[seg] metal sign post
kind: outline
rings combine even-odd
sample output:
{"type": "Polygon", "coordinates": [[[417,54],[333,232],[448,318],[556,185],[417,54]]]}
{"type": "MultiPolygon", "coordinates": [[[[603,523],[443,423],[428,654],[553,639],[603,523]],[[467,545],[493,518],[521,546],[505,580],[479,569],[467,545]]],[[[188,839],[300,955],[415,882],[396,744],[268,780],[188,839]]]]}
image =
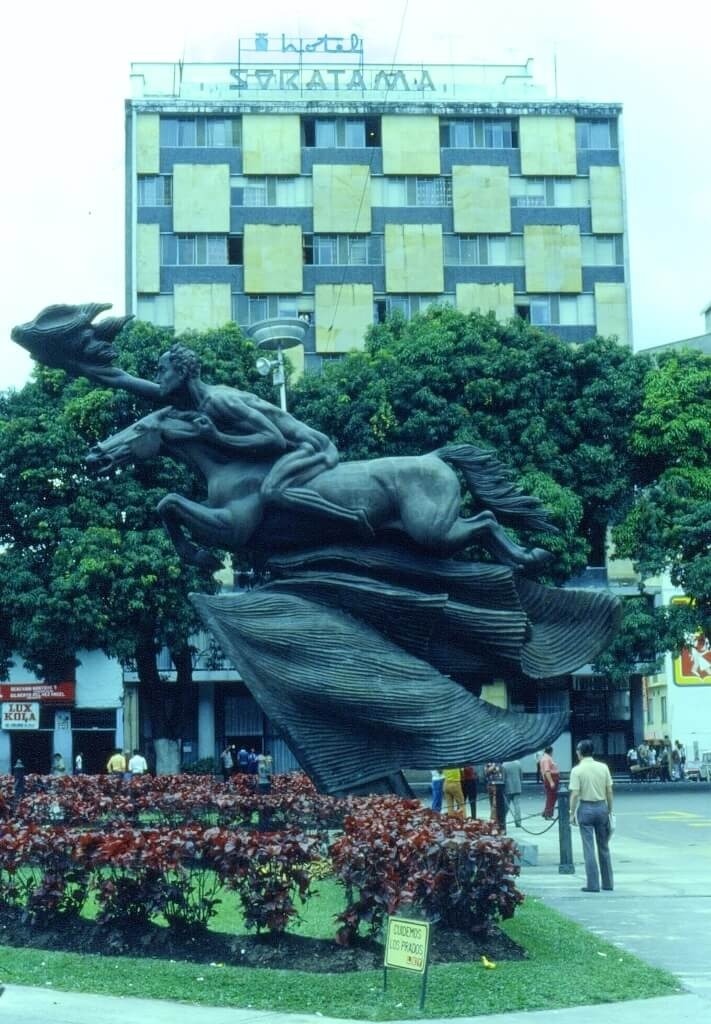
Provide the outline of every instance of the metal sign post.
{"type": "Polygon", "coordinates": [[[387,989],[387,968],[394,968],[416,972],[421,974],[420,1009],[424,1008],[427,981],[430,926],[428,922],[391,916],[388,920],[386,936],[384,963],[384,993],[387,989]]]}

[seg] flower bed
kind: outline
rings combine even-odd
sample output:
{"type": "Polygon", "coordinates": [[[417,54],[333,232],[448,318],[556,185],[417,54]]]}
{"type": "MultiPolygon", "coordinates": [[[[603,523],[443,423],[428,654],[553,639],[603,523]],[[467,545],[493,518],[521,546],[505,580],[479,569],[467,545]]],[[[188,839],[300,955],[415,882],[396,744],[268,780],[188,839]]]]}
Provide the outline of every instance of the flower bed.
{"type": "Polygon", "coordinates": [[[523,898],[516,886],[515,842],[499,834],[492,823],[441,816],[423,808],[418,801],[389,797],[330,798],[317,794],[304,776],[276,776],[273,794],[255,794],[248,776],[224,784],[202,776],[140,777],[127,781],[105,776],[53,778],[29,776],[25,797],[13,804],[11,779],[0,782],[0,809],[5,819],[0,829],[0,911],[42,926],[79,916],[90,893],[97,904],[99,922],[135,928],[164,920],[174,929],[204,932],[220,901],[236,895],[247,928],[281,935],[314,892],[313,880],[323,875],[325,858],[343,889],[346,907],[337,917],[337,942],[352,945],[362,928],[377,936],[388,913],[414,913],[466,934],[486,933],[498,919],[510,917],[523,898]]]}

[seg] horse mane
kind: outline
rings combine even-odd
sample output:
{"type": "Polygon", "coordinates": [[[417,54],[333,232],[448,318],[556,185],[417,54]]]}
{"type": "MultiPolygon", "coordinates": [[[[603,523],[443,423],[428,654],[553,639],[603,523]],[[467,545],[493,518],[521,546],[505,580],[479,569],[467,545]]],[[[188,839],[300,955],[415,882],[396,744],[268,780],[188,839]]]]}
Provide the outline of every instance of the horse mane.
{"type": "Polygon", "coordinates": [[[499,520],[512,526],[547,532],[559,532],[550,519],[550,514],[539,499],[524,492],[512,479],[512,471],[499,460],[493,451],[468,444],[451,444],[438,449],[434,454],[463,473],[468,489],[481,508],[494,512],[499,520]]]}

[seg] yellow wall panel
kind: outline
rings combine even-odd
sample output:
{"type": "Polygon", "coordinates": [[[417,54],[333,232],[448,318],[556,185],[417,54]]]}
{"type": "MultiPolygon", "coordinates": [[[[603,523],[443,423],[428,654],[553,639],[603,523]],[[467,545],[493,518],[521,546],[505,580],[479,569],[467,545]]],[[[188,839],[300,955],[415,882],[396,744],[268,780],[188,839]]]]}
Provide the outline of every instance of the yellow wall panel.
{"type": "Polygon", "coordinates": [[[160,293],[160,226],[156,224],[139,224],[137,225],[136,240],[136,290],[141,293],[160,293]]]}
{"type": "Polygon", "coordinates": [[[288,365],[287,377],[289,382],[293,385],[303,377],[305,364],[304,345],[297,345],[283,352],[285,361],[288,365]]]}
{"type": "Polygon", "coordinates": [[[159,137],[159,114],[136,114],[135,126],[136,174],[158,174],[160,170],[159,137]]]}
{"type": "Polygon", "coordinates": [[[575,118],[569,117],[524,115],[519,118],[519,136],[521,155],[521,174],[526,175],[576,175],[577,169],[575,118]]]}
{"type": "Polygon", "coordinates": [[[316,352],[323,354],[334,354],[363,349],[365,334],[373,322],[373,287],[369,284],[316,284],[315,289],[315,336],[316,352]]]}
{"type": "Polygon", "coordinates": [[[242,122],[243,173],[249,175],[281,174],[288,175],[298,175],[301,171],[301,155],[300,116],[295,114],[243,114],[242,122]]]}
{"type": "Polygon", "coordinates": [[[386,291],[393,293],[441,293],[444,287],[442,225],[385,224],[385,265],[386,291]]]}
{"type": "Polygon", "coordinates": [[[590,166],[590,192],[592,227],[593,232],[607,234],[622,233],[624,229],[624,222],[621,171],[618,166],[590,166]]]}
{"type": "Polygon", "coordinates": [[[363,233],[371,231],[371,184],[369,167],[364,165],[337,165],[315,164],[313,168],[313,205],[314,231],[328,233],[363,233]]]}
{"type": "Polygon", "coordinates": [[[174,164],[173,169],[173,231],[180,233],[194,233],[199,232],[228,233],[230,228],[230,170],[227,164],[194,165],[190,164],[174,164]]]}
{"type": "Polygon", "coordinates": [[[505,321],[514,317],[514,287],[512,283],[487,284],[467,283],[457,283],[456,288],[456,308],[465,313],[476,311],[484,314],[493,311],[499,321],[505,321]]]}
{"type": "Polygon", "coordinates": [[[453,196],[454,230],[458,233],[490,233],[511,231],[511,212],[509,186],[509,167],[480,165],[460,166],[452,167],[452,190],[453,196]]]}
{"type": "Polygon", "coordinates": [[[303,259],[301,226],[295,225],[280,225],[246,224],[244,228],[243,258],[244,262],[244,289],[246,293],[263,294],[299,293],[303,290],[303,259]]]}
{"type": "Polygon", "coordinates": [[[188,330],[202,331],[212,328],[221,327],[232,320],[231,301],[231,289],[229,284],[186,284],[174,286],[174,303],[175,315],[174,328],[176,335],[188,330]]]}
{"type": "Polygon", "coordinates": [[[615,335],[621,343],[630,344],[627,304],[626,287],[623,283],[596,283],[594,287],[596,323],[596,329],[598,334],[605,337],[615,335]]]}
{"type": "Polygon", "coordinates": [[[580,231],[578,225],[524,225],[524,246],[526,290],[531,293],[562,293],[582,291],[582,257],[580,231]]]}
{"type": "Polygon", "coordinates": [[[440,168],[439,117],[430,115],[383,115],[381,121],[383,157],[383,174],[388,175],[439,175],[440,168]]]}

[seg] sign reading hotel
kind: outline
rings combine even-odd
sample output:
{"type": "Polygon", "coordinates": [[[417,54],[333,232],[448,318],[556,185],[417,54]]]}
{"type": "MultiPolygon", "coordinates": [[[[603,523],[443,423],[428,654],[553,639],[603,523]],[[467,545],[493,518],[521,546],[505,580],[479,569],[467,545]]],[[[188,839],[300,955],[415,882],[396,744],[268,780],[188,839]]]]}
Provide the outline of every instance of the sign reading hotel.
{"type": "Polygon", "coordinates": [[[14,701],[0,704],[0,720],[2,730],[37,730],[39,726],[39,718],[40,706],[38,702],[14,701]]]}
{"type": "Polygon", "coordinates": [[[75,699],[75,682],[62,682],[58,683],[0,683],[0,701],[25,701],[45,703],[73,703],[75,699]]]}
{"type": "MultiPolygon", "coordinates": [[[[711,686],[711,645],[708,638],[702,632],[688,637],[689,645],[681,649],[679,656],[674,659],[673,663],[675,684],[681,686],[711,686]]],[[[689,604],[689,598],[672,598],[672,604],[689,604]]]]}

